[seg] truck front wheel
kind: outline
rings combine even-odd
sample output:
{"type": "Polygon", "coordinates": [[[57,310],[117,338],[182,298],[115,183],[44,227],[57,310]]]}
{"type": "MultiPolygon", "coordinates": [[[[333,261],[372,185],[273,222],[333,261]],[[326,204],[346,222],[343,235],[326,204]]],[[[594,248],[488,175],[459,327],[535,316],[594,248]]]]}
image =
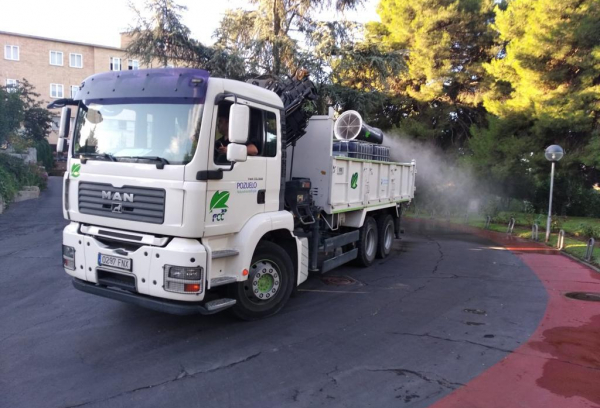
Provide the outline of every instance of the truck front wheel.
{"type": "Polygon", "coordinates": [[[364,223],[360,230],[360,239],[358,243],[358,253],[357,260],[358,264],[366,267],[372,264],[376,256],[378,244],[378,233],[377,224],[373,217],[367,216],[365,219],[364,223]]]}
{"type": "Polygon", "coordinates": [[[236,303],[231,310],[238,317],[244,320],[256,320],[274,315],[287,303],[294,286],[294,269],[289,254],[279,246],[267,240],[259,244],[254,253],[247,280],[231,286],[232,296],[236,299],[236,303]]]}

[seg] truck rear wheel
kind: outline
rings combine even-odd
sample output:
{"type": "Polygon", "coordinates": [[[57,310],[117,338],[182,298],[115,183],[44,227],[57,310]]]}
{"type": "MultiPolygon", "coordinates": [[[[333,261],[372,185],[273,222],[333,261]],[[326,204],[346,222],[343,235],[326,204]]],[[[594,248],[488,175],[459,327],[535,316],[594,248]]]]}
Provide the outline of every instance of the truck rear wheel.
{"type": "Polygon", "coordinates": [[[250,321],[272,316],[282,309],[288,300],[294,286],[294,270],[292,262],[287,252],[277,245],[271,242],[266,241],[260,243],[255,250],[250,268],[248,277],[246,281],[231,285],[232,296],[237,300],[231,311],[239,318],[250,321]]]}
{"type": "Polygon", "coordinates": [[[358,264],[366,267],[371,265],[376,257],[378,244],[378,233],[377,224],[372,216],[366,216],[364,223],[360,230],[360,239],[358,243],[358,253],[357,260],[358,264]]]}
{"type": "Polygon", "coordinates": [[[380,216],[377,221],[378,233],[378,239],[377,258],[386,258],[390,254],[392,249],[395,232],[395,226],[393,217],[389,214],[385,214],[380,216]]]}

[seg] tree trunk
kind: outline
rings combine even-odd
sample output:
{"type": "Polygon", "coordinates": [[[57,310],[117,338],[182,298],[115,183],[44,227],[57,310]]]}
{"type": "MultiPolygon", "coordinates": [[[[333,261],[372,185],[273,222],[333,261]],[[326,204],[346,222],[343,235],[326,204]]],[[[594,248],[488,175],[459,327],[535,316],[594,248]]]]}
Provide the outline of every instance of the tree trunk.
{"type": "Polygon", "coordinates": [[[274,34],[273,43],[273,75],[279,75],[281,68],[281,63],[279,38],[281,26],[281,20],[277,8],[277,0],[273,0],[273,36],[274,34]]]}

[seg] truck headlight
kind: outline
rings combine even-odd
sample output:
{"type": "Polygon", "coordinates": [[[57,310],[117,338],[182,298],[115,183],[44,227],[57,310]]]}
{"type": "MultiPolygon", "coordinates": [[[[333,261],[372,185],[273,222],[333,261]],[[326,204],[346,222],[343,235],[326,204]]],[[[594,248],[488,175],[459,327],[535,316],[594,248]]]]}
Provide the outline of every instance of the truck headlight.
{"type": "Polygon", "coordinates": [[[71,270],[75,270],[76,268],[75,257],[75,248],[70,246],[62,245],[63,260],[63,264],[64,268],[71,270]]]}
{"type": "Polygon", "coordinates": [[[178,293],[197,293],[202,292],[203,267],[186,267],[170,265],[165,265],[164,269],[165,275],[165,290],[168,291],[178,293]]]}

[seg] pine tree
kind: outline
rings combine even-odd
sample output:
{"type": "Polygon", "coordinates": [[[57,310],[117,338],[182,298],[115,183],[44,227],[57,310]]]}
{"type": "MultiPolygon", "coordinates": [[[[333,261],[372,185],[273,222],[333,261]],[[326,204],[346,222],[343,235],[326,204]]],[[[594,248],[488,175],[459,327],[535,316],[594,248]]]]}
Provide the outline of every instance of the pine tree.
{"type": "Polygon", "coordinates": [[[243,60],[236,55],[228,52],[221,47],[209,47],[192,38],[190,30],[182,21],[182,13],[188,9],[178,4],[173,0],[147,0],[142,10],[130,2],[130,8],[137,18],[136,24],[128,29],[128,33],[132,38],[126,49],[128,56],[139,58],[144,65],[152,67],[157,64],[163,68],[169,65],[201,68],[209,71],[214,75],[236,79],[245,78],[245,68],[243,64],[243,60]]]}
{"type": "Polygon", "coordinates": [[[315,14],[327,7],[334,7],[339,11],[356,8],[365,1],[363,0],[251,0],[248,2],[257,8],[250,10],[237,9],[228,11],[216,32],[217,44],[233,54],[243,56],[246,62],[249,72],[272,75],[293,74],[299,65],[299,54],[304,34],[309,34],[317,21],[315,14]]]}
{"type": "Polygon", "coordinates": [[[481,87],[485,74],[482,64],[492,59],[494,34],[489,24],[493,17],[494,0],[382,0],[378,10],[382,23],[370,25],[371,35],[380,38],[382,43],[404,53],[407,70],[395,79],[393,87],[396,94],[405,96],[403,105],[404,117],[400,124],[401,129],[414,136],[434,141],[443,147],[460,146],[468,139],[470,126],[482,122],[484,111],[481,105],[481,87]]]}
{"type": "Polygon", "coordinates": [[[548,164],[543,155],[544,149],[551,144],[560,144],[567,152],[560,164],[557,183],[564,182],[569,185],[560,191],[571,191],[570,195],[563,197],[563,203],[576,201],[572,194],[586,190],[576,186],[583,185],[588,189],[599,180],[597,167],[600,163],[600,138],[599,129],[600,99],[600,2],[596,0],[512,0],[506,9],[496,8],[495,28],[499,34],[499,51],[497,57],[484,67],[489,77],[489,89],[484,98],[484,105],[490,115],[488,125],[475,129],[469,145],[473,153],[469,160],[482,175],[492,182],[508,185],[527,184],[529,192],[522,192],[521,196],[531,195],[534,188],[547,188],[548,164]]]}

